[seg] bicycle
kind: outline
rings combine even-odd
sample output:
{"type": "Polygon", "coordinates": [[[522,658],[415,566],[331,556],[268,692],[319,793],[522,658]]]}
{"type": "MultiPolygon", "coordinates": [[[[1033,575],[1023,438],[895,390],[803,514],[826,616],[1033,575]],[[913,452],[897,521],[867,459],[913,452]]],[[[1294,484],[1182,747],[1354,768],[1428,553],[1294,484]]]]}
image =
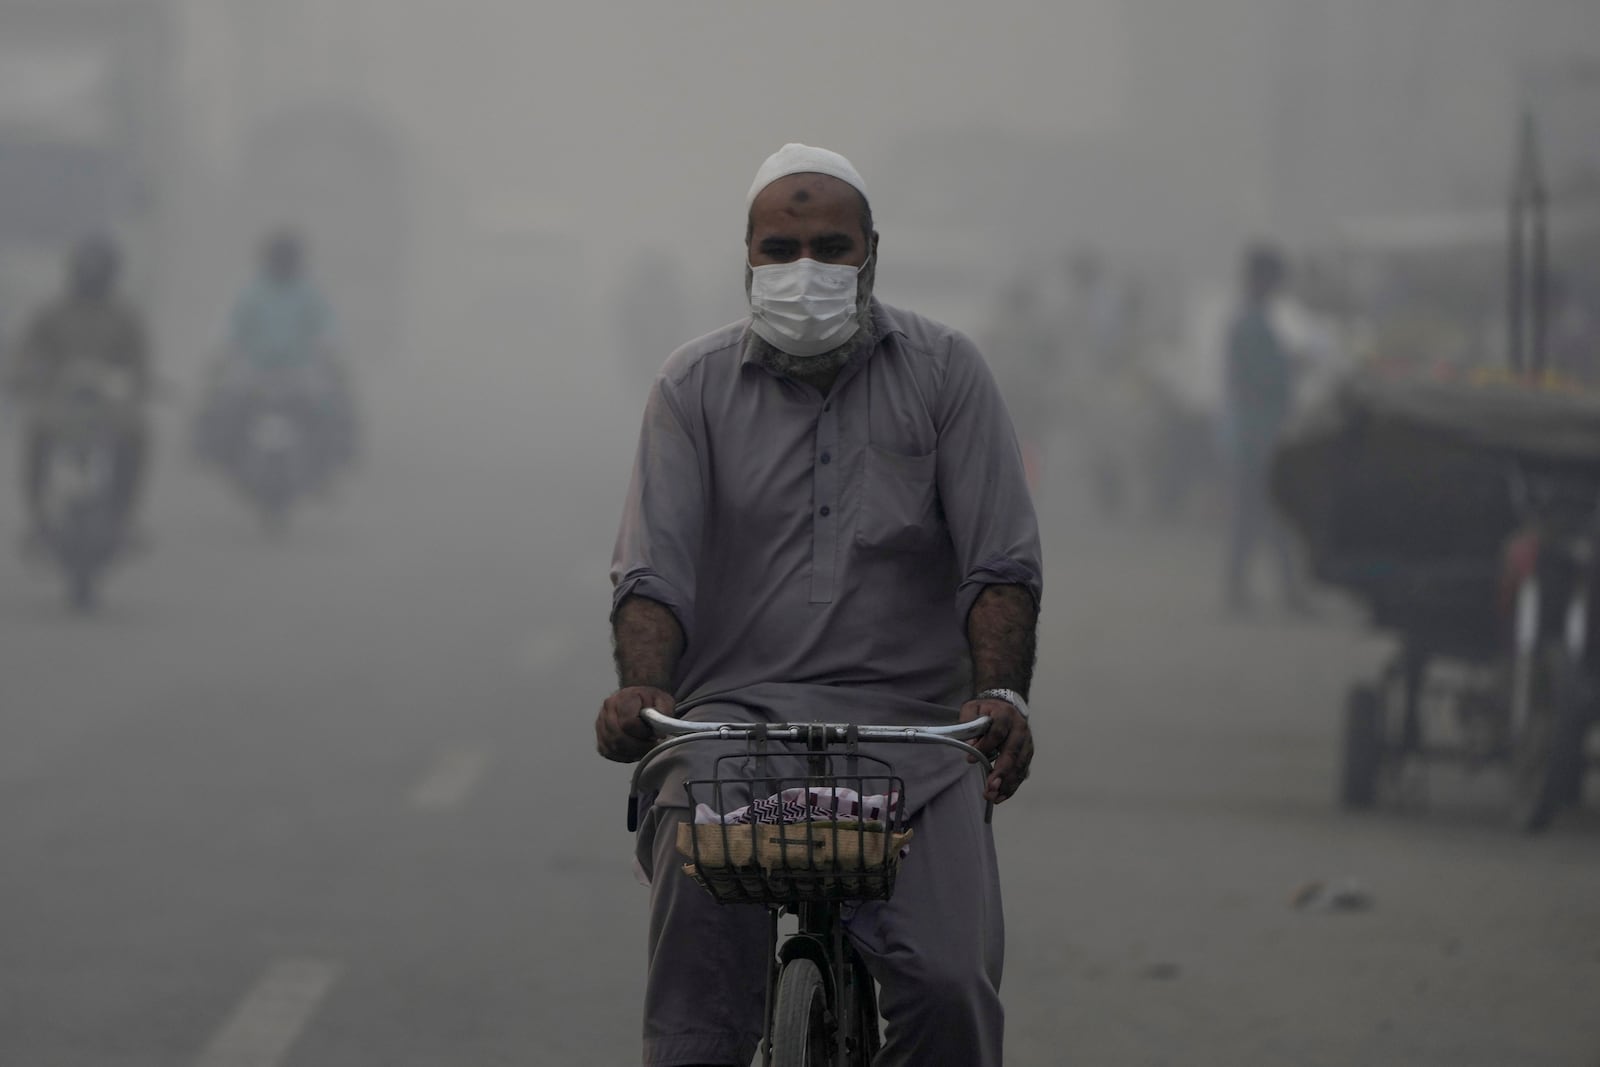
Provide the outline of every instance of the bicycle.
{"type": "MultiPolygon", "coordinates": [[[[691,809],[707,816],[680,824],[677,847],[690,862],[683,869],[721,904],[760,904],[768,908],[768,965],[761,1050],[763,1067],[869,1067],[881,1044],[875,983],[844,930],[843,906],[891,897],[901,858],[913,834],[907,825],[904,783],[886,760],[860,752],[861,742],[950,746],[978,759],[986,781],[993,768],[988,758],[964,742],[983,733],[988,717],[950,726],[918,727],[815,723],[688,722],[646,708],[642,716],[662,740],[636,765],[629,797],[628,828],[638,830],[640,785],[645,769],[663,754],[690,743],[744,741],[744,750],[716,758],[711,777],[685,781],[691,809]],[[797,917],[797,930],[780,940],[779,923],[785,913],[797,917]],[[803,774],[772,773],[786,762],[803,768],[803,774]],[[802,751],[771,750],[773,742],[803,745],[802,751]],[[732,763],[753,767],[753,776],[732,774],[732,763]]],[[[985,804],[985,822],[992,817],[992,804],[985,804]]]]}

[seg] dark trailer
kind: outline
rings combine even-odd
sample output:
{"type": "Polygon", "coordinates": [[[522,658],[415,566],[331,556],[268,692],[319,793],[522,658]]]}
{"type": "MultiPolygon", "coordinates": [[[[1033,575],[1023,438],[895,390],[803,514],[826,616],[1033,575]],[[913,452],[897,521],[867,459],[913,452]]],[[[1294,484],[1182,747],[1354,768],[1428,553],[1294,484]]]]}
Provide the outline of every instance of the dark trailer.
{"type": "MultiPolygon", "coordinates": [[[[1405,794],[1419,769],[1438,760],[1509,771],[1511,816],[1525,831],[1543,828],[1560,808],[1579,802],[1590,760],[1585,745],[1600,697],[1600,390],[1548,359],[1552,249],[1570,277],[1585,278],[1600,261],[1600,198],[1586,181],[1565,185],[1553,199],[1541,163],[1536,127],[1531,117],[1522,128],[1495,276],[1479,272],[1477,316],[1445,315],[1446,321],[1475,320],[1471,329],[1431,351],[1418,338],[1439,338],[1440,331],[1395,331],[1396,342],[1307,417],[1278,449],[1272,487],[1279,508],[1302,536],[1315,577],[1350,593],[1367,607],[1372,625],[1398,638],[1394,656],[1378,678],[1352,685],[1345,710],[1340,800],[1359,809],[1405,794]],[[1498,325],[1497,360],[1484,360],[1486,326],[1498,325]]],[[[1397,310],[1410,316],[1419,305],[1409,298],[1397,310]]]]}

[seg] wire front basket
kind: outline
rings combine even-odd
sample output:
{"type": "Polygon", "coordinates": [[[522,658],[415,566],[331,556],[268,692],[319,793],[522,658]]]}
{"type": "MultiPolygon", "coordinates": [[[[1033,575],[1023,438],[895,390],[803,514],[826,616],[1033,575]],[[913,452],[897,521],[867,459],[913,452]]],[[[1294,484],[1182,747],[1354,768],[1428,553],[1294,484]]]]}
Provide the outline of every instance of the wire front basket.
{"type": "Polygon", "coordinates": [[[866,755],[813,754],[719,756],[711,778],[689,780],[684,784],[696,819],[679,825],[677,847],[690,861],[683,869],[720,902],[779,905],[827,901],[883,900],[891,897],[899,864],[911,837],[905,818],[904,783],[886,762],[866,755]],[[767,772],[766,761],[785,761],[823,772],[776,776],[767,772]],[[753,759],[759,762],[757,775],[734,773],[747,768],[753,759]]]}

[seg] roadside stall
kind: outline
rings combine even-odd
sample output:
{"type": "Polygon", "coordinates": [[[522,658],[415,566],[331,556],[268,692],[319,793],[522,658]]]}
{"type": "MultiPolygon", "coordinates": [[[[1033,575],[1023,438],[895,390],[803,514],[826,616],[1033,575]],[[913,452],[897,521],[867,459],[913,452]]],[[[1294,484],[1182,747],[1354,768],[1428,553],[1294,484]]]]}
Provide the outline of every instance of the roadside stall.
{"type": "Polygon", "coordinates": [[[1362,808],[1404,796],[1423,766],[1436,762],[1508,770],[1510,816],[1524,830],[1542,829],[1560,808],[1578,801],[1588,763],[1585,741],[1600,691],[1600,628],[1591,617],[1600,588],[1600,395],[1580,376],[1549,365],[1551,263],[1585,266],[1600,258],[1600,204],[1549,211],[1529,134],[1509,218],[1500,217],[1498,246],[1484,219],[1412,220],[1410,228],[1372,229],[1384,239],[1346,251],[1347,342],[1366,355],[1365,365],[1306,416],[1277,452],[1273,475],[1274,500],[1303,540],[1312,575],[1363,602],[1373,626],[1397,637],[1396,652],[1378,677],[1353,684],[1347,696],[1339,793],[1345,807],[1362,808]]]}

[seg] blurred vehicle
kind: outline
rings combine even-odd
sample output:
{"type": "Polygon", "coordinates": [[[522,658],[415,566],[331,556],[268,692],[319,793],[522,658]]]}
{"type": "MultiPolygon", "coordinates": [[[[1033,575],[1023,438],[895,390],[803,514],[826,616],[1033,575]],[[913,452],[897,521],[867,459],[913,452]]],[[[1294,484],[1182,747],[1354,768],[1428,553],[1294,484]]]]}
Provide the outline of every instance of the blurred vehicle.
{"type": "Polygon", "coordinates": [[[56,251],[91,230],[116,231],[132,261],[140,262],[138,303],[158,308],[168,281],[164,253],[181,213],[179,198],[159,195],[179,170],[181,129],[174,85],[182,39],[169,0],[8,0],[0,5],[0,253],[0,306],[7,337],[20,326],[18,308],[32,304],[54,269],[56,251]]]}
{"type": "Polygon", "coordinates": [[[327,486],[335,471],[355,458],[355,417],[348,382],[334,348],[333,310],[309,272],[305,241],[294,231],[280,228],[270,233],[260,248],[258,274],[235,305],[229,345],[214,371],[196,427],[196,444],[201,457],[216,463],[246,493],[269,528],[281,532],[296,501],[327,486]]]}
{"type": "Polygon", "coordinates": [[[283,533],[295,509],[308,498],[323,493],[352,456],[331,398],[337,390],[327,379],[332,372],[324,365],[266,371],[236,359],[222,363],[195,424],[195,448],[201,460],[215,467],[242,495],[270,533],[283,533]]]}
{"type": "Polygon", "coordinates": [[[1280,451],[1275,473],[1278,502],[1305,536],[1315,574],[1365,603],[1373,626],[1396,636],[1398,647],[1376,679],[1355,683],[1347,697],[1339,797],[1344,806],[1358,809],[1405,798],[1423,769],[1434,762],[1507,771],[1510,820],[1525,832],[1543,829],[1561,808],[1578,802],[1587,768],[1586,736],[1600,708],[1600,628],[1595,613],[1600,586],[1600,398],[1585,393],[1508,384],[1399,380],[1369,372],[1352,381],[1310,425],[1280,451]]]}
{"type": "Polygon", "coordinates": [[[1405,241],[1373,241],[1385,254],[1362,258],[1377,287],[1351,286],[1344,295],[1351,318],[1371,325],[1372,363],[1333,392],[1277,451],[1273,476],[1276,501],[1304,536],[1315,574],[1364,600],[1376,626],[1397,635],[1400,647],[1377,681],[1353,685],[1346,704],[1340,798],[1347,807],[1367,807],[1395,793],[1415,770],[1439,760],[1507,769],[1511,819],[1524,831],[1542,830],[1562,807],[1579,802],[1590,761],[1586,738],[1600,713],[1600,631],[1593,613],[1600,590],[1600,394],[1588,383],[1550,364],[1553,267],[1579,275],[1600,260],[1600,216],[1592,199],[1570,196],[1553,205],[1541,175],[1532,123],[1525,125],[1509,212],[1495,227],[1476,217],[1413,222],[1405,241]]]}
{"type": "Polygon", "coordinates": [[[1500,587],[1503,610],[1510,610],[1510,697],[1504,742],[1510,765],[1514,819],[1523,829],[1542,829],[1562,807],[1579,804],[1590,761],[1585,747],[1589,730],[1600,714],[1600,643],[1595,613],[1600,592],[1600,482],[1563,473],[1538,480],[1522,477],[1515,485],[1528,521],[1507,546],[1500,587]]]}
{"type": "Polygon", "coordinates": [[[71,602],[84,609],[92,605],[97,578],[126,539],[124,528],[131,522],[140,499],[147,454],[143,412],[151,393],[151,360],[141,313],[120,296],[121,250],[113,238],[97,234],[82,240],[69,252],[62,289],[38,308],[20,335],[5,370],[5,386],[25,411],[23,489],[29,524],[29,548],[49,553],[67,571],[71,602]]]}
{"type": "Polygon", "coordinates": [[[139,433],[135,397],[138,386],[127,373],[100,366],[80,364],[68,369],[57,389],[36,416],[41,431],[43,473],[37,549],[47,555],[63,575],[69,604],[83,612],[95,607],[103,578],[125,549],[129,514],[119,495],[118,468],[128,450],[128,441],[139,433]]]}

